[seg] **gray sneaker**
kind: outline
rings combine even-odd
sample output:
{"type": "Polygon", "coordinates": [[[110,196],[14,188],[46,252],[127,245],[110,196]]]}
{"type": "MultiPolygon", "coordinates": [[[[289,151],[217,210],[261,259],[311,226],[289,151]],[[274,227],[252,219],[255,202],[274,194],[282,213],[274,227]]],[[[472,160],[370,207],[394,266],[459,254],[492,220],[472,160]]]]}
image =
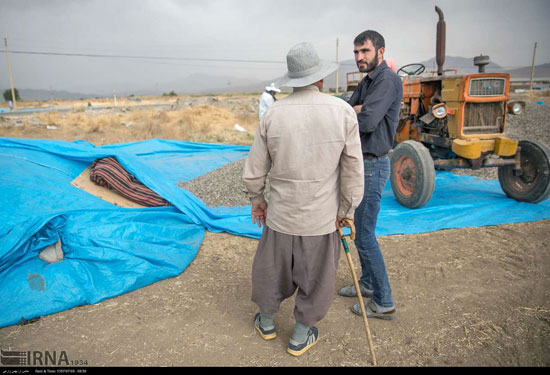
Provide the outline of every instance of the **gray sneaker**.
{"type": "Polygon", "coordinates": [[[260,313],[257,313],[254,318],[254,325],[256,330],[264,340],[269,340],[277,338],[277,334],[275,330],[275,327],[273,326],[266,328],[262,327],[260,323],[260,313]]]}
{"type": "Polygon", "coordinates": [[[318,328],[313,326],[309,329],[306,341],[302,343],[297,343],[291,338],[287,348],[287,352],[292,355],[297,357],[302,355],[317,343],[319,339],[319,335],[318,328]]]}
{"type": "MultiPolygon", "coordinates": [[[[355,297],[357,296],[356,289],[354,285],[349,285],[340,289],[338,293],[339,295],[347,297],[355,297]]],[[[373,291],[367,288],[360,284],[361,295],[364,297],[368,298],[372,298],[373,294],[373,291]]]]}
{"type": "MultiPolygon", "coordinates": [[[[394,307],[388,311],[379,310],[378,306],[372,301],[364,302],[365,310],[367,318],[377,318],[387,320],[392,320],[396,318],[397,314],[395,307],[394,307]]],[[[356,315],[362,316],[361,308],[358,303],[353,305],[351,309],[353,313],[358,314],[356,315]]]]}

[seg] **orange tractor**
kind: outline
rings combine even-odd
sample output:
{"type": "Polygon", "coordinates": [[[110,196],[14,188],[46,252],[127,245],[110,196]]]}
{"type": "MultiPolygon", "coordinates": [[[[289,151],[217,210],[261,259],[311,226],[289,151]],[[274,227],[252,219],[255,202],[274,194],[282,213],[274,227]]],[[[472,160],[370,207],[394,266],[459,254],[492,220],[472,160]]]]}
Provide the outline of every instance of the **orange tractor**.
{"type": "Polygon", "coordinates": [[[496,73],[485,73],[485,67],[489,62],[489,56],[474,57],[474,65],[478,66],[479,74],[458,75],[454,69],[444,70],[445,48],[445,23],[442,11],[436,6],[438,15],[436,51],[437,72],[427,73],[423,64],[411,64],[401,67],[397,72],[403,79],[403,102],[391,159],[391,186],[397,200],[406,207],[417,208],[426,204],[431,198],[435,185],[435,169],[471,168],[498,167],[498,177],[501,187],[507,196],[520,201],[535,203],[545,200],[550,196],[550,147],[538,141],[516,140],[505,137],[506,116],[519,114],[525,109],[525,103],[520,101],[509,101],[510,78],[508,74],[496,73]],[[445,74],[452,70],[454,74],[445,74]]]}

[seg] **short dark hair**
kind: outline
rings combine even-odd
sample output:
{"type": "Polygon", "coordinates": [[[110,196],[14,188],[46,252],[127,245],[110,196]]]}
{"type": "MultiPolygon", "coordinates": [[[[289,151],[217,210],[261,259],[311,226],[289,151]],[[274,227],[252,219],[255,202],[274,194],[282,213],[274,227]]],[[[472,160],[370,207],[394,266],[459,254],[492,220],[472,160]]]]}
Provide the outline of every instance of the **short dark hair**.
{"type": "Polygon", "coordinates": [[[367,39],[371,41],[376,50],[383,47],[385,48],[385,42],[383,36],[377,32],[373,30],[367,30],[357,35],[357,36],[354,40],[354,44],[357,45],[361,45],[367,41],[367,39]]]}

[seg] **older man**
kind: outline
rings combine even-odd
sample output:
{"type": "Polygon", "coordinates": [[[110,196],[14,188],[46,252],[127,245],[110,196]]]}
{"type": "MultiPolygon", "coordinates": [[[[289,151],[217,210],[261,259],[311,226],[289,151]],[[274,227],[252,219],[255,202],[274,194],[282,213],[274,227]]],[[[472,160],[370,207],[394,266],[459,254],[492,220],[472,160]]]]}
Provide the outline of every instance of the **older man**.
{"type": "Polygon", "coordinates": [[[293,87],[293,94],[274,103],[262,118],[244,168],[243,179],[252,203],[252,221],[260,226],[265,223],[254,260],[252,272],[252,299],[260,308],[254,319],[255,326],[262,338],[268,340],[277,337],[273,319],[282,301],[292,296],[297,289],[294,313],[296,324],[286,351],[295,356],[301,355],[317,343],[319,336],[318,329],[313,325],[325,316],[332,302],[340,249],[340,241],[336,225],[343,225],[345,218],[353,219],[355,209],[361,201],[363,192],[363,165],[357,118],[351,106],[338,98],[322,93],[323,79],[336,69],[336,65],[321,61],[311,43],[299,43],[287,53],[287,73],[279,86],[293,87]],[[269,205],[263,194],[268,173],[270,184],[269,205]]]}

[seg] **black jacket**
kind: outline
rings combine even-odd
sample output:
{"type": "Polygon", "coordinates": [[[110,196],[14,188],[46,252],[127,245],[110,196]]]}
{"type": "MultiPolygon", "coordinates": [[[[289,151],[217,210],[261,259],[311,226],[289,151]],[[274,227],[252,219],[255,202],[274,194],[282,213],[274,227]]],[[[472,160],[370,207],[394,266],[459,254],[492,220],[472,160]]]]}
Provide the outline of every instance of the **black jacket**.
{"type": "Polygon", "coordinates": [[[354,92],[348,103],[353,106],[358,105],[362,105],[361,111],[357,116],[363,153],[368,153],[380,156],[385,154],[393,147],[395,134],[398,123],[403,91],[401,78],[389,68],[384,60],[373,72],[363,78],[354,92]]]}

